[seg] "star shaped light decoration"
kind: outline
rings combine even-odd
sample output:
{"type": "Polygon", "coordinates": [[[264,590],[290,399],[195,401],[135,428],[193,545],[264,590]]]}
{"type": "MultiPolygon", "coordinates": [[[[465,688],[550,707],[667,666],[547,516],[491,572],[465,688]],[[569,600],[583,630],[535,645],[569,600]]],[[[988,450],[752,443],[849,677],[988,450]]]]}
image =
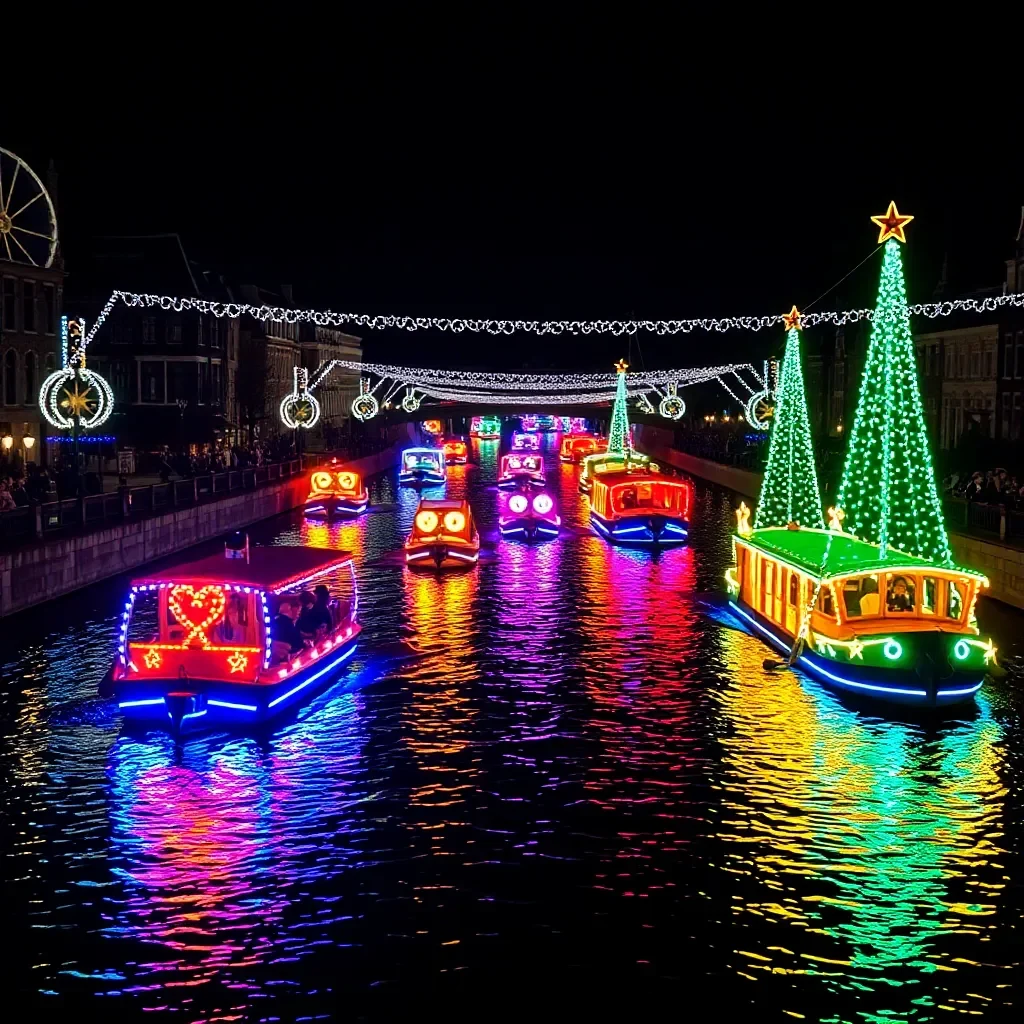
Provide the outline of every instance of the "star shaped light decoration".
{"type": "Polygon", "coordinates": [[[890,201],[888,209],[884,215],[871,216],[871,221],[879,227],[879,233],[878,244],[882,244],[891,237],[904,244],[906,240],[904,226],[915,218],[911,215],[900,215],[894,201],[890,201]]]}
{"type": "Polygon", "coordinates": [[[788,314],[782,314],[784,325],[787,332],[793,329],[802,330],[802,315],[794,304],[788,314]]]}
{"type": "Polygon", "coordinates": [[[231,674],[244,672],[248,664],[248,659],[247,655],[238,650],[227,658],[227,662],[230,668],[231,674]]]}
{"type": "Polygon", "coordinates": [[[618,373],[627,373],[628,365],[624,359],[620,359],[615,365],[615,368],[618,373]]]}
{"type": "Polygon", "coordinates": [[[850,660],[857,658],[863,659],[864,642],[856,639],[850,643],[848,651],[848,656],[850,660]]]}
{"type": "Polygon", "coordinates": [[[73,392],[65,388],[64,392],[66,396],[59,404],[73,416],[90,415],[93,411],[92,405],[96,400],[90,395],[91,387],[80,393],[76,379],[73,392]]]}
{"type": "Polygon", "coordinates": [[[150,648],[144,656],[144,661],[147,668],[151,669],[155,669],[159,668],[162,662],[162,658],[160,652],[154,648],[150,648]]]}

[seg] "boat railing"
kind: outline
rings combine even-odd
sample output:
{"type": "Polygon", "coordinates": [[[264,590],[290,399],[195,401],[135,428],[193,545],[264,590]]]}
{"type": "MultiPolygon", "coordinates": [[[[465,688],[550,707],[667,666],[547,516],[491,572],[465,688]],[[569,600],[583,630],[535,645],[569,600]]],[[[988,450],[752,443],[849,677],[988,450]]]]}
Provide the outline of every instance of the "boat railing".
{"type": "Polygon", "coordinates": [[[71,531],[100,528],[214,500],[232,493],[256,489],[304,474],[325,459],[318,455],[305,455],[301,458],[250,468],[229,470],[161,483],[122,488],[108,492],[20,507],[0,514],[0,549],[10,549],[71,531]]]}

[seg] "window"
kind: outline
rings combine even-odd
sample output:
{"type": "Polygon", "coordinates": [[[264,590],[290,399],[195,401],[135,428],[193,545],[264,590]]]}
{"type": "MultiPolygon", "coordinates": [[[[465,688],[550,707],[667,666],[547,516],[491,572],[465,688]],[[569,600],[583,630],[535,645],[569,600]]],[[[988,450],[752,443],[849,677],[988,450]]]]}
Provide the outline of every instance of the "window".
{"type": "Polygon", "coordinates": [[[206,338],[204,332],[204,323],[201,315],[198,320],[197,329],[197,342],[199,347],[204,347],[206,343],[206,338]]]}
{"type": "Polygon", "coordinates": [[[958,365],[957,376],[962,379],[967,377],[967,354],[964,349],[961,348],[958,353],[958,365]]]}
{"type": "Polygon", "coordinates": [[[934,345],[932,348],[932,359],[933,373],[936,377],[941,375],[941,367],[940,350],[938,345],[934,345]]]}
{"type": "Polygon", "coordinates": [[[143,402],[154,403],[164,403],[165,363],[161,362],[141,362],[141,397],[143,402]]]}
{"type": "Polygon", "coordinates": [[[17,355],[13,349],[7,352],[4,358],[4,405],[17,405],[17,355]]]}
{"type": "Polygon", "coordinates": [[[965,594],[961,584],[954,581],[949,581],[948,589],[947,617],[954,620],[959,621],[962,615],[964,608],[964,600],[965,594]]]}
{"type": "Polygon", "coordinates": [[[205,363],[199,363],[197,369],[198,369],[197,380],[197,401],[200,405],[205,404],[207,395],[206,378],[207,377],[206,370],[207,368],[205,363]]]}
{"type": "Polygon", "coordinates": [[[32,333],[36,333],[35,285],[32,281],[23,281],[23,331],[32,333]]]}
{"type": "Polygon", "coordinates": [[[980,353],[976,350],[971,352],[970,357],[970,374],[972,378],[977,378],[980,374],[980,353]]]}
{"type": "Polygon", "coordinates": [[[819,610],[830,617],[834,614],[834,607],[831,587],[827,583],[822,585],[819,595],[818,604],[819,610]]]}
{"type": "Polygon", "coordinates": [[[932,577],[924,577],[922,580],[921,613],[927,615],[934,615],[936,611],[937,583],[936,579],[932,577]]]}
{"type": "Polygon", "coordinates": [[[213,363],[211,366],[211,376],[210,399],[212,405],[219,405],[223,402],[222,379],[222,367],[220,363],[213,363]]]}
{"type": "Polygon", "coordinates": [[[218,317],[213,317],[209,324],[210,344],[211,349],[218,350],[221,348],[220,323],[218,317]]]}
{"type": "Polygon", "coordinates": [[[1010,428],[1011,406],[1012,397],[1010,392],[1003,391],[1000,396],[1001,408],[1001,416],[1000,437],[1004,439],[1008,439],[1010,435],[1010,428]]]}
{"type": "Polygon", "coordinates": [[[954,351],[950,348],[946,350],[945,367],[945,377],[950,380],[954,375],[954,351]]]}
{"type": "Polygon", "coordinates": [[[887,614],[895,615],[915,612],[916,592],[915,581],[913,577],[898,574],[894,575],[890,574],[887,578],[886,607],[887,614]]]}
{"type": "Polygon", "coordinates": [[[1021,392],[1013,392],[1012,405],[1010,432],[1010,439],[1015,441],[1020,439],[1021,415],[1021,392]]]}
{"type": "Polygon", "coordinates": [[[47,376],[53,372],[54,372],[55,368],[56,357],[54,353],[51,352],[46,354],[44,362],[45,369],[45,373],[47,376]]]}
{"type": "Polygon", "coordinates": [[[1024,342],[1022,342],[1022,336],[1019,332],[1017,335],[1017,342],[1015,348],[1015,359],[1014,378],[1024,377],[1024,342]]]}
{"type": "Polygon", "coordinates": [[[180,319],[176,317],[169,321],[167,328],[167,341],[171,344],[180,344],[182,340],[182,327],[180,319]]]}
{"type": "Polygon", "coordinates": [[[1004,362],[1003,375],[1004,379],[1009,379],[1012,375],[1011,371],[1013,356],[1013,342],[1007,335],[1007,339],[1004,345],[1004,362]]]}
{"type": "Polygon", "coordinates": [[[134,401],[135,396],[131,390],[132,380],[131,368],[132,364],[126,361],[117,360],[111,363],[111,384],[116,401],[130,403],[134,401]]]}
{"type": "Polygon", "coordinates": [[[50,283],[44,283],[42,287],[43,299],[43,320],[45,333],[49,335],[55,335],[56,331],[56,295],[55,286],[50,283]]]}
{"type": "Polygon", "coordinates": [[[142,322],[142,342],[146,344],[151,344],[155,343],[156,337],[156,322],[154,317],[145,317],[142,322]]]}
{"type": "Polygon", "coordinates": [[[169,362],[168,367],[168,402],[176,402],[180,400],[188,400],[192,398],[190,383],[190,376],[191,364],[180,362],[169,362]]]}
{"type": "Polygon", "coordinates": [[[877,575],[870,575],[845,580],[843,586],[843,595],[848,618],[877,616],[881,614],[879,590],[879,579],[877,575]]]}
{"type": "Polygon", "coordinates": [[[37,388],[36,379],[36,357],[35,353],[31,351],[25,354],[24,365],[25,395],[25,404],[29,405],[35,404],[37,388]]]}
{"type": "Polygon", "coordinates": [[[984,354],[984,366],[983,371],[985,379],[989,379],[993,377],[993,361],[994,353],[992,349],[987,349],[984,354]]]}
{"type": "Polygon", "coordinates": [[[4,331],[13,333],[17,330],[16,321],[16,283],[13,278],[5,277],[3,283],[2,323],[0,325],[4,331]]]}

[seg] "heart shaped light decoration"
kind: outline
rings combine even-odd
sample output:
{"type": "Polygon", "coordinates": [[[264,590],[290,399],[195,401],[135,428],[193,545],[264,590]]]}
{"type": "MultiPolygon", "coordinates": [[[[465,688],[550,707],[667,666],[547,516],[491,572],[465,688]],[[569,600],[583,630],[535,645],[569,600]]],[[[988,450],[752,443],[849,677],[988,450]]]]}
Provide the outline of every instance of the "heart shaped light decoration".
{"type": "Polygon", "coordinates": [[[169,591],[168,606],[177,621],[189,631],[182,646],[198,643],[205,647],[211,646],[206,631],[221,619],[226,607],[226,596],[222,586],[206,585],[197,590],[190,585],[176,585],[169,591]]]}

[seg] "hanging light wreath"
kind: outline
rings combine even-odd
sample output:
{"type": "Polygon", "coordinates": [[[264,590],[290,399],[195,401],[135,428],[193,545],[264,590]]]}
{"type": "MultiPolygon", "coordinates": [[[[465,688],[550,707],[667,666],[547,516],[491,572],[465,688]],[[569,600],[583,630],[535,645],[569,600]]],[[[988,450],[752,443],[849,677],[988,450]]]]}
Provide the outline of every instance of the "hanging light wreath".
{"type": "Polygon", "coordinates": [[[42,384],[39,395],[39,406],[46,420],[57,429],[72,429],[77,421],[80,429],[88,430],[102,425],[109,417],[114,407],[114,397],[110,386],[102,376],[88,369],[69,366],[48,375],[42,384]]]}
{"type": "Polygon", "coordinates": [[[409,388],[402,400],[401,405],[404,411],[408,413],[414,413],[420,408],[421,400],[416,394],[414,388],[409,388]]]}
{"type": "Polygon", "coordinates": [[[282,400],[279,409],[280,418],[286,427],[290,429],[302,428],[311,429],[319,420],[321,413],[320,404],[308,387],[309,376],[307,368],[295,367],[293,371],[293,391],[282,400]]]}
{"type": "Polygon", "coordinates": [[[351,409],[352,415],[361,421],[369,420],[376,416],[380,410],[380,404],[370,390],[370,379],[365,377],[360,379],[360,393],[352,402],[351,409]]]}

